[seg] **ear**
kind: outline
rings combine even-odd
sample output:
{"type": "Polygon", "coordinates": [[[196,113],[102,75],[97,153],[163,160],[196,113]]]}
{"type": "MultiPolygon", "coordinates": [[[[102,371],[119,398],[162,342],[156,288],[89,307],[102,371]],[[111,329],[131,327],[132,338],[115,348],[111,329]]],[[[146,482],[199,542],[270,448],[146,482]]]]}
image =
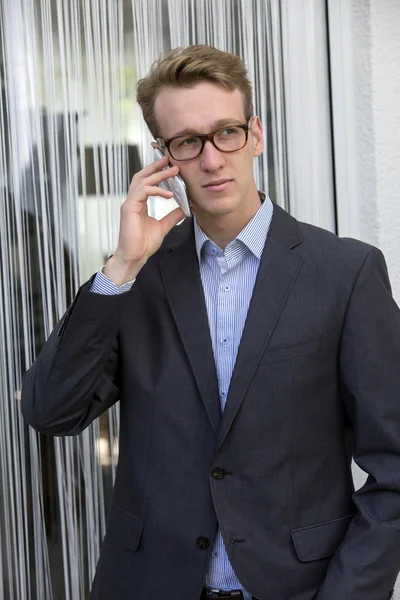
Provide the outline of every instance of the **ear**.
{"type": "Polygon", "coordinates": [[[251,129],[253,137],[253,156],[256,157],[261,155],[264,149],[264,144],[263,129],[262,124],[258,116],[255,116],[252,122],[251,129]]]}

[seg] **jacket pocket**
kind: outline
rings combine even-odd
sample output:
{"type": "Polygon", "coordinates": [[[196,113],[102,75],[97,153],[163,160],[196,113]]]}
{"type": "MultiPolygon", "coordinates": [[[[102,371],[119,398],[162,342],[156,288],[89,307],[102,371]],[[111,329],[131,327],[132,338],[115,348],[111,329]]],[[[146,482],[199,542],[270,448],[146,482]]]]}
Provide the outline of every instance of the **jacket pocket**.
{"type": "Polygon", "coordinates": [[[296,358],[305,356],[317,352],[320,346],[321,338],[323,336],[319,336],[286,346],[273,348],[271,347],[267,349],[261,358],[259,366],[265,365],[280,361],[289,360],[296,358]]]}
{"type": "Polygon", "coordinates": [[[139,546],[141,536],[143,528],[143,521],[116,505],[112,504],[108,515],[106,537],[133,551],[137,551],[139,546]]]}
{"type": "Polygon", "coordinates": [[[303,562],[308,562],[330,557],[332,557],[345,536],[349,525],[355,515],[349,515],[341,518],[310,526],[294,529],[291,532],[292,538],[298,558],[303,562]]]}

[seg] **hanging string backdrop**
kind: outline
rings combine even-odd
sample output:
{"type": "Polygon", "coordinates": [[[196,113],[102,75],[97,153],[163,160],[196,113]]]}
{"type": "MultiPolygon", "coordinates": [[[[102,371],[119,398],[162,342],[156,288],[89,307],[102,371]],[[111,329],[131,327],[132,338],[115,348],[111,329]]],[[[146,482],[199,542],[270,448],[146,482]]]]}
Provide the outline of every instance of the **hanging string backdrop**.
{"type": "MultiPolygon", "coordinates": [[[[22,374],[33,362],[48,335],[73,298],[80,284],[101,266],[116,246],[120,208],[133,173],[154,159],[150,145],[151,139],[135,103],[135,82],[147,73],[152,61],[172,47],[204,42],[242,55],[247,65],[255,90],[255,107],[264,125],[268,148],[254,168],[259,188],[269,191],[282,206],[287,195],[279,2],[275,0],[117,0],[2,0],[0,7],[1,76],[0,119],[0,463],[0,600],[60,599],[79,600],[86,597],[95,572],[118,455],[119,414],[117,405],[76,438],[52,438],[37,433],[23,423],[19,409],[22,374]]],[[[174,202],[152,197],[149,201],[150,212],[158,218],[173,208],[174,202]]]]}

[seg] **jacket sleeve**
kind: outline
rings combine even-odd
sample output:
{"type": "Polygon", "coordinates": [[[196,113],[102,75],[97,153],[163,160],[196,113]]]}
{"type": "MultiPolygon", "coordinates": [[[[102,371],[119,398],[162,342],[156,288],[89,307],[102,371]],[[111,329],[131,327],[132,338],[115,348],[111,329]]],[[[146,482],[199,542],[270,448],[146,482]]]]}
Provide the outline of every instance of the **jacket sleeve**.
{"type": "Polygon", "coordinates": [[[118,295],[106,296],[89,292],[91,281],[81,287],[73,303],[54,329],[36,360],[23,377],[21,405],[22,414],[26,422],[38,431],[53,435],[74,435],[79,433],[117,401],[119,396],[118,381],[118,332],[125,308],[129,300],[130,292],[118,295]]]}
{"type": "Polygon", "coordinates": [[[382,253],[376,249],[372,249],[360,269],[349,300],[342,334],[338,368],[342,388],[343,400],[352,427],[354,460],[368,475],[365,485],[354,493],[354,501],[357,511],[344,539],[331,561],[326,578],[317,596],[318,600],[388,600],[391,596],[400,565],[400,311],[392,297],[386,266],[382,253]]]}

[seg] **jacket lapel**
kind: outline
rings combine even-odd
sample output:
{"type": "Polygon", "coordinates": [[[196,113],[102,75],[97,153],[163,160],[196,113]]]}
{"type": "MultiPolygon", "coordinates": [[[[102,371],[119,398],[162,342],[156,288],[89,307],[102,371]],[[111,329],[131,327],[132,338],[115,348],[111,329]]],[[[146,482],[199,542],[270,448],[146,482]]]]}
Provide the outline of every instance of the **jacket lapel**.
{"type": "Polygon", "coordinates": [[[216,436],[219,430],[221,418],[221,411],[216,370],[205,302],[195,246],[192,221],[191,219],[179,226],[184,234],[184,239],[161,263],[161,274],[166,292],[167,299],[183,345],[187,355],[201,396],[216,436]]]}
{"type": "Polygon", "coordinates": [[[218,438],[218,448],[227,434],[238,411],[255,372],[260,359],[268,344],[276,323],[282,311],[301,266],[302,258],[293,252],[292,248],[301,243],[298,231],[297,221],[277,206],[274,206],[274,213],[266,243],[261,260],[253,293],[231,380],[229,392],[222,420],[218,438]]]}

